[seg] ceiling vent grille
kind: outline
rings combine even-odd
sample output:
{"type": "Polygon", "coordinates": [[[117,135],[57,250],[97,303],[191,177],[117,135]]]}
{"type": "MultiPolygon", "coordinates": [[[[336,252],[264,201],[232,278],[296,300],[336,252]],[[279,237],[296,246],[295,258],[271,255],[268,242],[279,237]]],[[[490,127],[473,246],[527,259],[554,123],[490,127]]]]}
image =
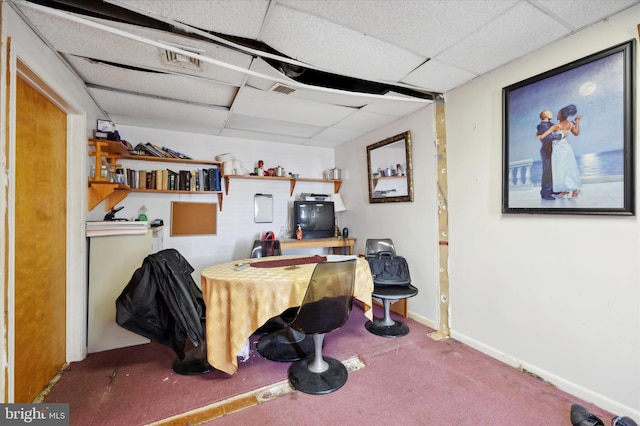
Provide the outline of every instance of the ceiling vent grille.
{"type": "MultiPolygon", "coordinates": [[[[188,69],[201,70],[202,68],[202,62],[200,59],[196,58],[172,51],[164,49],[160,49],[162,61],[166,64],[188,69]]],[[[202,50],[163,41],[163,43],[197,55],[201,55],[205,52],[202,50]]]]}
{"type": "Polygon", "coordinates": [[[280,93],[288,95],[295,92],[297,90],[279,83],[275,83],[269,90],[271,91],[280,93]]]}

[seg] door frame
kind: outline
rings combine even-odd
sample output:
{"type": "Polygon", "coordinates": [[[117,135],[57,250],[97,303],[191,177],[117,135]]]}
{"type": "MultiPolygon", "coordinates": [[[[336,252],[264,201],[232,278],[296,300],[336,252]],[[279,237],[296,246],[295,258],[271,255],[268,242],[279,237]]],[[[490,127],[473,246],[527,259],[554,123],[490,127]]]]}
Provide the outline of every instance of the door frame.
{"type": "Polygon", "coordinates": [[[63,90],[53,84],[57,76],[47,76],[46,64],[29,61],[27,50],[16,47],[16,43],[9,39],[8,65],[2,68],[3,84],[8,83],[7,98],[2,99],[3,115],[8,123],[0,132],[5,130],[3,138],[6,163],[0,177],[0,209],[0,218],[6,231],[0,241],[1,246],[8,249],[0,264],[0,272],[3,276],[2,297],[0,303],[6,303],[5,310],[9,314],[0,318],[0,325],[4,335],[0,346],[2,350],[0,356],[4,369],[0,383],[0,392],[5,402],[14,402],[14,373],[15,351],[14,347],[15,325],[14,321],[15,281],[15,160],[16,138],[16,81],[18,76],[52,102],[67,115],[66,154],[67,167],[66,242],[66,363],[86,358],[87,278],[87,244],[85,234],[87,195],[86,171],[87,167],[87,134],[86,115],[82,107],[71,102],[72,95],[66,96],[63,90]]]}

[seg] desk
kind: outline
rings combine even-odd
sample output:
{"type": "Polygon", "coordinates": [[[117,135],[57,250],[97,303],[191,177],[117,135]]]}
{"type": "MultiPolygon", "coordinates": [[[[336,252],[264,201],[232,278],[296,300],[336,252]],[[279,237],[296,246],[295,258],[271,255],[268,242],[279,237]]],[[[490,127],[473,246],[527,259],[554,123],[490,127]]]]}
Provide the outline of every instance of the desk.
{"type": "Polygon", "coordinates": [[[356,240],[355,238],[350,238],[333,237],[329,238],[305,239],[300,240],[294,239],[284,239],[280,240],[281,250],[309,249],[310,248],[334,248],[334,254],[337,254],[336,249],[344,247],[348,247],[348,254],[353,256],[353,250],[356,240]]]}
{"type": "MultiPolygon", "coordinates": [[[[201,274],[201,281],[204,301],[206,305],[206,330],[207,360],[214,368],[232,375],[238,368],[237,356],[248,338],[269,319],[280,314],[290,307],[298,306],[302,303],[307,287],[316,264],[303,264],[294,269],[249,267],[236,271],[234,266],[238,263],[268,261],[275,257],[239,260],[205,268],[201,274]]],[[[357,261],[354,297],[363,302],[365,317],[373,319],[372,302],[373,281],[367,261],[359,257],[357,261]]],[[[355,256],[326,255],[328,261],[345,260],[355,256]]],[[[277,256],[277,259],[308,257],[308,255],[277,256]]]]}

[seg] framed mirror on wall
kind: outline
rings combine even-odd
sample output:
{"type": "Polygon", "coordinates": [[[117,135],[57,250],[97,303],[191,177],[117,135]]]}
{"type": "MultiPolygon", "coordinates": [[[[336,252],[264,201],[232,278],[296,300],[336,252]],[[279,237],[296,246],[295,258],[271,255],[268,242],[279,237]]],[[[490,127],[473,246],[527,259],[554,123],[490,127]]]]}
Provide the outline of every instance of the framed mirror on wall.
{"type": "Polygon", "coordinates": [[[412,153],[410,130],[371,145],[367,146],[367,158],[369,197],[369,203],[404,202],[413,201],[412,153]]]}

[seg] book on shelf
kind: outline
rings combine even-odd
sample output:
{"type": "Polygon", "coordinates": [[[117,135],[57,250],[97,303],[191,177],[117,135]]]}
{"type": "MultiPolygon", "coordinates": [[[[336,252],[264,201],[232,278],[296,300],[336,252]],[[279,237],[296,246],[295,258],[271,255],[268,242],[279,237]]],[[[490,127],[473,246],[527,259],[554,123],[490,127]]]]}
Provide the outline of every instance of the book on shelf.
{"type": "Polygon", "coordinates": [[[160,183],[161,181],[160,188],[162,190],[168,190],[168,170],[166,169],[164,169],[159,171],[161,175],[161,176],[160,183]]]}
{"type": "Polygon", "coordinates": [[[220,170],[217,168],[210,168],[209,170],[208,168],[209,182],[209,186],[211,191],[221,191],[221,179],[220,170]]]}
{"type": "Polygon", "coordinates": [[[148,141],[145,145],[146,149],[150,152],[155,156],[161,158],[169,158],[160,150],[156,149],[154,145],[149,142],[148,141]]]}
{"type": "Polygon", "coordinates": [[[140,156],[156,156],[143,144],[139,144],[134,147],[132,154],[140,156]]]}
{"type": "Polygon", "coordinates": [[[190,187],[191,175],[190,171],[186,170],[181,170],[179,171],[178,188],[179,190],[190,191],[190,187]]]}
{"type": "Polygon", "coordinates": [[[169,153],[177,158],[184,159],[190,159],[192,158],[188,156],[177,151],[171,149],[165,146],[162,146],[161,149],[169,153]]]}
{"type": "Polygon", "coordinates": [[[154,151],[158,153],[160,157],[167,158],[174,158],[171,154],[167,152],[157,145],[153,144],[154,143],[147,142],[147,144],[145,144],[154,150],[154,151]]]}
{"type": "Polygon", "coordinates": [[[164,191],[218,192],[221,192],[221,180],[222,176],[218,168],[213,168],[174,171],[169,169],[139,170],[124,168],[117,168],[118,176],[122,178],[124,184],[128,185],[131,189],[140,189],[164,191]]]}
{"type": "Polygon", "coordinates": [[[147,180],[145,189],[155,189],[156,183],[156,174],[155,170],[150,170],[152,171],[147,171],[147,180]]]}
{"type": "Polygon", "coordinates": [[[210,191],[209,173],[209,169],[202,169],[201,171],[202,181],[201,179],[202,190],[205,191],[210,191]]]}
{"type": "Polygon", "coordinates": [[[167,189],[170,190],[177,190],[178,188],[178,173],[171,170],[167,169],[168,178],[167,189]]]}
{"type": "Polygon", "coordinates": [[[138,183],[137,188],[140,189],[144,189],[146,188],[147,176],[147,172],[144,170],[139,170],[138,173],[138,183]]]}
{"type": "Polygon", "coordinates": [[[170,152],[166,150],[166,147],[160,147],[160,150],[166,154],[169,158],[178,159],[179,159],[179,157],[170,152]]]}

